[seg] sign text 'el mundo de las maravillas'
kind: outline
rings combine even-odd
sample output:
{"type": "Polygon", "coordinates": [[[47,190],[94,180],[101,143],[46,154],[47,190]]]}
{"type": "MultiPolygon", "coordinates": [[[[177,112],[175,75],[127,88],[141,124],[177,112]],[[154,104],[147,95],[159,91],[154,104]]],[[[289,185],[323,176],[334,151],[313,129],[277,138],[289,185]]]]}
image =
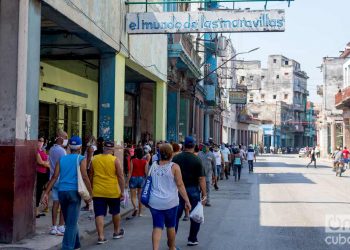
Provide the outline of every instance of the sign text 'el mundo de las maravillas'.
{"type": "Polygon", "coordinates": [[[222,10],[218,11],[181,12],[156,12],[134,13],[127,13],[127,32],[130,34],[153,34],[176,33],[205,33],[228,32],[283,32],[285,29],[285,10],[222,10]]]}

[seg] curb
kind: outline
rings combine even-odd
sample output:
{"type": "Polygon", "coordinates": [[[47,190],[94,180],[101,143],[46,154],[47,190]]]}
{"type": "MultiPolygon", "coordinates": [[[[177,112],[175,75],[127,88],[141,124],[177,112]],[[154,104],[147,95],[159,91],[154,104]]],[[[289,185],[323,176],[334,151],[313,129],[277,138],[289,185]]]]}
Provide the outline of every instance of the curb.
{"type": "MultiPolygon", "coordinates": [[[[80,239],[81,243],[84,243],[84,241],[88,241],[92,235],[96,233],[97,231],[95,227],[94,228],[94,229],[83,231],[85,232],[80,232],[80,239]]],[[[122,219],[126,217],[129,213],[133,211],[133,209],[131,208],[121,213],[121,217],[122,219]]],[[[61,241],[60,243],[47,249],[48,250],[57,250],[61,249],[61,241]]],[[[112,224],[114,222],[111,220],[104,224],[105,228],[106,227],[112,224]]]]}

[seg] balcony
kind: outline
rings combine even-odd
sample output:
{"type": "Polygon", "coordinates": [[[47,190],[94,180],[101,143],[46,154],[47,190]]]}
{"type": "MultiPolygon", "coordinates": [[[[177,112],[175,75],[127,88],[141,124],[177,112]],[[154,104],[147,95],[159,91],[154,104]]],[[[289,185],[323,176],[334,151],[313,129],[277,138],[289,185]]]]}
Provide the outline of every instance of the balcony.
{"type": "Polygon", "coordinates": [[[168,57],[176,59],[176,65],[178,69],[186,71],[189,70],[190,75],[194,78],[201,78],[200,64],[201,66],[201,59],[194,47],[192,39],[190,35],[186,34],[173,34],[168,36],[168,57]]]}
{"type": "Polygon", "coordinates": [[[252,118],[252,116],[245,114],[237,114],[237,122],[242,123],[248,124],[252,124],[259,125],[260,124],[259,120],[252,118]]]}
{"type": "Polygon", "coordinates": [[[340,93],[339,91],[335,96],[335,105],[337,109],[343,109],[345,107],[350,107],[350,87],[345,87],[347,88],[342,89],[340,93]]]}

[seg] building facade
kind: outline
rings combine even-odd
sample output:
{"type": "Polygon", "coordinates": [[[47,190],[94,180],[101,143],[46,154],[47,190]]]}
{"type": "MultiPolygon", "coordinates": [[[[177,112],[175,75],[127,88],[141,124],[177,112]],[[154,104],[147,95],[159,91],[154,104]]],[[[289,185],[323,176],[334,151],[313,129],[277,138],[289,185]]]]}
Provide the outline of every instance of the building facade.
{"type": "Polygon", "coordinates": [[[253,118],[261,120],[261,129],[263,132],[264,146],[269,147],[303,147],[307,141],[305,134],[306,118],[306,102],[308,94],[307,87],[307,74],[301,70],[300,65],[297,61],[288,58],[281,55],[271,55],[268,59],[267,69],[261,69],[261,61],[237,61],[237,69],[238,82],[248,87],[248,109],[253,118]]]}
{"type": "Polygon", "coordinates": [[[339,146],[343,146],[343,118],[341,109],[337,109],[336,104],[336,100],[335,96],[343,87],[343,67],[345,60],[343,57],[324,57],[322,63],[321,68],[323,76],[323,84],[319,88],[318,93],[322,98],[322,104],[320,108],[320,112],[318,120],[318,132],[319,136],[318,141],[320,148],[322,157],[326,157],[333,152],[339,146]]]}

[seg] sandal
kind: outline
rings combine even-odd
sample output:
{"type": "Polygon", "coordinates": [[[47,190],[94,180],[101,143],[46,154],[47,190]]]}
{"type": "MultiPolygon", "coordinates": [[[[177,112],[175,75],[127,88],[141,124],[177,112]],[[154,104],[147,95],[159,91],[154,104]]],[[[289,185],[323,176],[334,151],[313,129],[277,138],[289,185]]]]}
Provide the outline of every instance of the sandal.
{"type": "Polygon", "coordinates": [[[133,214],[132,212],[132,217],[135,217],[137,214],[138,210],[134,210],[133,214]]]}

